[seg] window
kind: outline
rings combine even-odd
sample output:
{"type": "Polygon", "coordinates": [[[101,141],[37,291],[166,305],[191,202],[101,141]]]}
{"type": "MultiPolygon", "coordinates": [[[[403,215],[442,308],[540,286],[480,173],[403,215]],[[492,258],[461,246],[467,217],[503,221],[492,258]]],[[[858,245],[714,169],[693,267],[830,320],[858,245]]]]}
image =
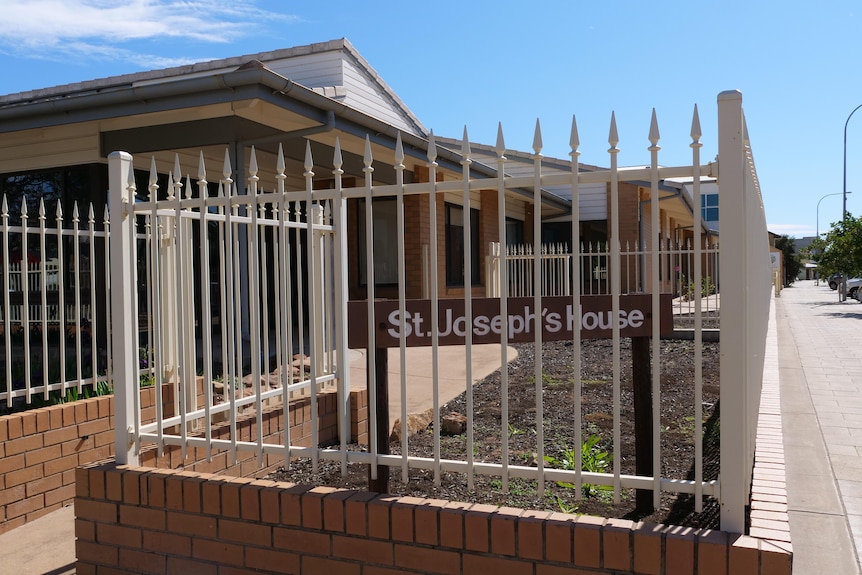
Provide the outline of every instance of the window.
{"type": "Polygon", "coordinates": [[[507,217],[505,222],[506,228],[506,243],[508,246],[517,245],[522,245],[524,242],[524,222],[516,219],[507,217]]]}
{"type": "Polygon", "coordinates": [[[65,227],[71,226],[73,206],[77,201],[83,228],[88,225],[87,220],[90,203],[93,204],[97,225],[100,229],[104,215],[105,195],[97,190],[107,189],[107,166],[93,164],[0,175],[0,196],[5,196],[9,212],[9,225],[20,225],[22,202],[26,204],[29,226],[39,226],[38,218],[40,199],[44,201],[45,206],[46,226],[55,227],[57,205],[61,207],[65,227]]]}
{"type": "Polygon", "coordinates": [[[707,194],[701,196],[701,216],[703,221],[711,222],[715,222],[719,220],[719,198],[718,194],[707,194]]]}
{"type": "MultiPolygon", "coordinates": [[[[446,283],[450,286],[465,286],[465,259],[464,210],[462,206],[446,203],[445,208],[446,275],[446,283]]],[[[471,285],[479,285],[480,278],[479,211],[475,209],[470,209],[470,224],[471,236],[470,240],[471,258],[471,285]]]]}
{"type": "MultiPolygon", "coordinates": [[[[372,213],[373,223],[373,267],[375,286],[398,285],[398,273],[397,244],[398,240],[397,217],[397,206],[395,198],[378,198],[373,200],[373,209],[372,213]]],[[[367,237],[366,218],[366,200],[362,199],[359,201],[358,218],[358,243],[359,277],[360,285],[365,286],[367,282],[366,242],[367,237]]]]}

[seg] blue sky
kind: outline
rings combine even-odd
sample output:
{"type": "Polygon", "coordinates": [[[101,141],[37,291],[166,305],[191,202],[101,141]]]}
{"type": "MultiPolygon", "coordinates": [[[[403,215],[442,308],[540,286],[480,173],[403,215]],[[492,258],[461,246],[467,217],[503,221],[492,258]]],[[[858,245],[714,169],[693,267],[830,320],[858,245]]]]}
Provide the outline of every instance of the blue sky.
{"type": "MultiPolygon", "coordinates": [[[[530,151],[536,119],[541,120],[545,156],[567,157],[572,114],[577,117],[582,162],[607,166],[608,130],[612,110],[617,117],[621,165],[648,164],[650,112],[656,109],[661,135],[660,164],[683,164],[690,158],[689,135],[694,104],[699,105],[704,161],[716,155],[716,97],[722,90],[741,90],[770,230],[799,237],[816,233],[818,200],[820,232],[841,217],[841,196],[823,197],[843,190],[844,125],[851,111],[862,102],[862,5],[852,0],[777,3],[730,0],[619,0],[615,2],[552,1],[436,2],[221,0],[129,0],[124,3],[102,0],[0,0],[0,95],[15,92],[346,37],[427,127],[442,135],[460,137],[466,124],[471,140],[494,144],[498,122],[502,121],[507,147],[530,151]]],[[[847,183],[849,212],[862,215],[862,110],[851,118],[847,133],[847,183]]]]}

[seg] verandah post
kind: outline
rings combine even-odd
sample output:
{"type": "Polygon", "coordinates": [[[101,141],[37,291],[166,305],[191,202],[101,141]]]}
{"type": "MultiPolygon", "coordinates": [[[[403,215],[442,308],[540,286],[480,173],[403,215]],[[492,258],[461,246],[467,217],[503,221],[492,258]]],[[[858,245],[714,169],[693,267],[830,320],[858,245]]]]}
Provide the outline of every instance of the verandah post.
{"type": "Polygon", "coordinates": [[[111,287],[110,292],[111,315],[113,323],[111,332],[113,353],[115,448],[115,457],[118,464],[139,465],[138,456],[134,447],[135,419],[135,408],[134,395],[137,391],[135,385],[137,350],[136,318],[132,312],[133,306],[132,298],[135,291],[134,275],[136,258],[134,241],[135,235],[135,218],[132,208],[134,201],[129,188],[129,177],[133,169],[131,155],[125,152],[112,152],[109,157],[109,200],[111,235],[110,252],[111,287]]]}
{"type": "Polygon", "coordinates": [[[749,292],[747,231],[744,194],[745,190],[744,134],[741,92],[725,91],[718,95],[719,183],[719,208],[721,231],[721,243],[719,265],[723,280],[721,284],[721,303],[720,412],[721,421],[720,490],[720,530],[743,534],[745,528],[745,507],[747,503],[746,466],[753,464],[749,459],[748,440],[749,426],[746,396],[748,333],[747,329],[749,292]]]}

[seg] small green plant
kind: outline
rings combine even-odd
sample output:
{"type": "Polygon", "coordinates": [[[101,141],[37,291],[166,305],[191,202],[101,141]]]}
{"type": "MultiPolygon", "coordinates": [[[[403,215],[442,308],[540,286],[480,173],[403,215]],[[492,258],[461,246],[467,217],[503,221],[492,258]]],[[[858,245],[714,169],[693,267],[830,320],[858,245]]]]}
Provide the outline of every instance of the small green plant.
{"type": "Polygon", "coordinates": [[[607,383],[607,380],[603,379],[582,379],[580,383],[584,386],[590,386],[601,385],[607,383]]]}
{"type": "MultiPolygon", "coordinates": [[[[543,370],[542,375],[542,385],[548,387],[552,387],[565,386],[570,384],[574,381],[571,379],[564,379],[556,377],[547,372],[543,370]]],[[[535,376],[532,376],[527,380],[529,385],[535,384],[535,376]]]]}
{"type": "MultiPolygon", "coordinates": [[[[716,287],[712,282],[710,276],[701,277],[700,294],[701,297],[706,297],[716,293],[716,287]]],[[[694,300],[697,290],[695,282],[689,282],[686,286],[683,296],[686,301],[694,300]]],[[[682,280],[685,281],[684,275],[682,280]]]]}
{"type": "Polygon", "coordinates": [[[554,498],[558,507],[562,513],[573,514],[577,514],[579,507],[577,503],[570,503],[564,500],[558,495],[553,495],[554,498]]]}
{"type": "Polygon", "coordinates": [[[51,392],[50,405],[55,405],[69,403],[83,399],[87,399],[100,396],[109,395],[113,393],[113,388],[107,381],[98,381],[94,389],[91,385],[82,386],[80,394],[76,387],[68,389],[64,396],[57,392],[51,392]]]}
{"type": "Polygon", "coordinates": [[[524,431],[514,426],[510,423],[508,425],[508,429],[509,437],[513,437],[519,435],[523,435],[524,431]]]}
{"type": "MultiPolygon", "coordinates": [[[[581,469],[588,472],[603,473],[607,471],[612,461],[612,455],[607,451],[603,450],[600,445],[601,438],[597,435],[589,435],[586,440],[581,443],[581,469]]],[[[576,453],[574,449],[564,448],[559,457],[545,456],[545,462],[552,466],[566,470],[576,470],[576,453]]],[[[596,497],[603,491],[609,491],[612,487],[584,483],[582,487],[584,497],[596,497]]],[[[560,487],[571,488],[576,488],[576,485],[566,482],[558,481],[557,483],[560,487]]]]}

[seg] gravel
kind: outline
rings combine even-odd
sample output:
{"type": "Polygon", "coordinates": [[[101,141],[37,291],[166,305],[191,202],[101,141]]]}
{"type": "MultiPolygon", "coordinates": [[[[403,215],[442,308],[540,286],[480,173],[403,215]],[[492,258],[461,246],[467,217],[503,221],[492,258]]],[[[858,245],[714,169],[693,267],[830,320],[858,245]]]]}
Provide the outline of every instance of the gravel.
{"type": "MultiPolygon", "coordinates": [[[[620,502],[614,506],[612,490],[585,487],[579,500],[576,488],[547,481],[541,497],[533,480],[512,478],[505,493],[499,476],[474,475],[471,488],[465,474],[444,472],[438,487],[431,471],[410,469],[408,482],[402,482],[401,468],[392,468],[389,490],[392,494],[603,516],[696,527],[719,528],[718,502],[705,496],[702,514],[694,511],[694,496],[663,493],[660,506],[652,511],[638,511],[634,490],[620,489],[620,502]]],[[[581,344],[581,406],[583,439],[596,438],[595,452],[609,454],[603,459],[610,473],[617,458],[622,474],[635,474],[635,447],[631,339],[621,340],[620,437],[619,450],[613,446],[613,353],[612,340],[586,340],[581,344]]],[[[694,372],[694,341],[665,340],[661,341],[661,476],[670,479],[693,479],[695,459],[694,372]]],[[[543,454],[555,459],[545,467],[560,467],[566,451],[574,445],[573,348],[571,342],[546,342],[542,347],[543,454]]],[[[515,344],[519,356],[508,365],[508,420],[509,462],[514,465],[536,465],[537,450],[534,344],[515,344]]],[[[475,462],[501,462],[502,435],[501,374],[497,371],[472,387],[473,429],[473,456],[475,462]]],[[[702,343],[702,403],[704,428],[703,477],[708,480],[717,478],[719,458],[718,441],[719,343],[702,343]]],[[[342,478],[340,464],[322,460],[315,475],[308,460],[295,460],[288,470],[280,469],[267,477],[271,479],[365,490],[368,485],[368,466],[350,463],[348,476],[342,478]]],[[[441,458],[464,460],[468,452],[467,433],[440,437],[441,458]]],[[[409,438],[408,453],[415,456],[434,457],[433,423],[409,438]]],[[[468,399],[464,393],[441,408],[441,416],[454,412],[466,415],[468,399]]],[[[401,442],[392,442],[391,453],[400,453],[401,442]]],[[[362,450],[366,447],[353,444],[349,449],[362,450]]]]}

